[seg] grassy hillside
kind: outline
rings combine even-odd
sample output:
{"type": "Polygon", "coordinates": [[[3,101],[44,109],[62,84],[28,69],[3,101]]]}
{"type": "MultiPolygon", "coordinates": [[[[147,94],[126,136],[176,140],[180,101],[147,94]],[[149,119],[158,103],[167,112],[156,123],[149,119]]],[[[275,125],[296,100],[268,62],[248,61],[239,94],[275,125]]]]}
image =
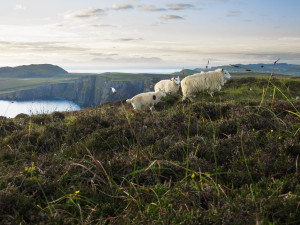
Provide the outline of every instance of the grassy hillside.
{"type": "Polygon", "coordinates": [[[35,78],[50,77],[63,75],[68,74],[68,72],[58,66],[53,65],[49,64],[33,64],[31,65],[26,65],[14,67],[1,67],[0,70],[0,77],[3,78],[35,78]]]}
{"type": "Polygon", "coordinates": [[[36,87],[47,85],[61,83],[65,83],[74,82],[77,77],[71,77],[67,76],[69,77],[46,78],[0,78],[0,94],[9,93],[13,93],[13,92],[22,90],[31,89],[38,88],[36,87]]]}
{"type": "Polygon", "coordinates": [[[168,97],[156,106],[156,110],[152,113],[148,110],[135,111],[124,100],[74,112],[30,116],[20,115],[13,119],[0,118],[0,224],[198,224],[298,224],[300,220],[300,176],[299,171],[300,127],[300,101],[294,98],[300,95],[300,78],[272,79],[270,85],[266,78],[241,78],[229,81],[220,92],[211,97],[205,93],[199,95],[194,103],[180,101],[182,96],[168,97]]]}
{"type": "Polygon", "coordinates": [[[35,88],[39,86],[52,84],[59,83],[73,82],[74,80],[79,78],[77,76],[69,75],[67,71],[57,66],[49,64],[34,64],[30,65],[26,65],[14,67],[0,67],[0,94],[7,93],[15,92],[16,91],[35,88]]]}

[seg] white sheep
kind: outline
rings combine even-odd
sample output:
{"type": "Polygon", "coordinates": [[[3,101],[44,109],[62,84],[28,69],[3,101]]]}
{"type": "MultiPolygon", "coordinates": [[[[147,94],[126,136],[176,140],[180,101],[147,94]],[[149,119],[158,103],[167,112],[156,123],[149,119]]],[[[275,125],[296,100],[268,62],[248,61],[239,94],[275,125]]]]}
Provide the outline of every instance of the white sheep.
{"type": "Polygon", "coordinates": [[[159,91],[159,89],[160,89],[164,90],[166,94],[173,95],[175,95],[178,91],[180,87],[180,80],[179,76],[176,78],[174,78],[174,77],[169,80],[162,80],[155,84],[154,88],[155,92],[159,91]]]}
{"type": "Polygon", "coordinates": [[[222,86],[226,83],[226,79],[230,79],[232,77],[231,76],[228,71],[221,69],[217,69],[217,70],[204,73],[199,73],[191,75],[186,77],[181,81],[181,86],[183,95],[183,99],[184,101],[187,97],[192,101],[193,101],[192,97],[196,95],[198,93],[203,91],[207,91],[211,96],[215,91],[220,91],[222,86]]]}
{"type": "Polygon", "coordinates": [[[166,96],[166,94],[163,90],[159,89],[161,90],[155,92],[151,92],[141,93],[137,95],[130,99],[127,99],[126,101],[127,103],[131,103],[134,109],[141,109],[145,108],[150,107],[151,112],[155,104],[157,104],[161,99],[161,98],[166,96]]]}

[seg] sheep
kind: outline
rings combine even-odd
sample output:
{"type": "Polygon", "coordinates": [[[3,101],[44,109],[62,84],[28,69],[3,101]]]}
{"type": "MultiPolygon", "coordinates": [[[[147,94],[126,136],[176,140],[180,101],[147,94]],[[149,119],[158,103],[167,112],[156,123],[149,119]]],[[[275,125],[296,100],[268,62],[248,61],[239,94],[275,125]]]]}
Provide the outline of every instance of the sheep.
{"type": "Polygon", "coordinates": [[[232,77],[231,76],[228,71],[221,69],[217,69],[217,70],[204,73],[199,73],[188,76],[184,78],[181,82],[181,86],[183,95],[183,99],[181,100],[185,100],[188,97],[192,102],[194,101],[192,98],[196,93],[201,92],[206,90],[212,97],[213,92],[220,91],[222,86],[226,83],[226,79],[230,79],[232,77]]]}
{"type": "Polygon", "coordinates": [[[130,99],[127,99],[126,101],[127,103],[131,103],[134,109],[141,109],[145,108],[150,107],[151,112],[152,111],[155,104],[156,104],[160,101],[162,97],[166,97],[166,92],[165,94],[164,90],[159,89],[159,91],[153,92],[151,92],[141,93],[137,95],[130,99]]]}
{"type": "Polygon", "coordinates": [[[159,89],[160,89],[164,90],[166,94],[173,95],[175,95],[178,91],[180,87],[180,80],[179,76],[176,78],[174,78],[174,77],[169,80],[162,80],[155,84],[154,88],[155,92],[159,91],[159,89]]]}

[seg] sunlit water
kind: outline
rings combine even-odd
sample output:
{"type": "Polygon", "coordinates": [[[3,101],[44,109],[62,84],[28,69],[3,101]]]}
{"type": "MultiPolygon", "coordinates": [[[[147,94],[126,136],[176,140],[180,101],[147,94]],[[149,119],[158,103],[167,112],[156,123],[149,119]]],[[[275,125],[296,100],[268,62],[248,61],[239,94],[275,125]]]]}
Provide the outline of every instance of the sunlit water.
{"type": "Polygon", "coordinates": [[[45,113],[51,113],[55,111],[67,111],[80,110],[80,107],[78,105],[71,101],[66,100],[62,100],[58,99],[60,100],[35,100],[34,102],[30,101],[8,101],[0,100],[0,116],[4,116],[9,118],[13,118],[17,115],[21,113],[24,113],[29,115],[45,113]]]}

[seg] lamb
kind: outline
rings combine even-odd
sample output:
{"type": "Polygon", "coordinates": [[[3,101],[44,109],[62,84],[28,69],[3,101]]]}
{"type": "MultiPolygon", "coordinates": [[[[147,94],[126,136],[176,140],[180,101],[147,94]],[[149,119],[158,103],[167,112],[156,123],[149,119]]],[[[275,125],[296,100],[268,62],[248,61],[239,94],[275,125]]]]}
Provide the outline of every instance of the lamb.
{"type": "Polygon", "coordinates": [[[148,92],[139,94],[130,99],[127,99],[126,101],[127,103],[131,103],[134,109],[143,109],[149,107],[150,107],[151,112],[155,104],[159,103],[162,97],[166,97],[166,92],[165,94],[164,90],[159,89],[159,91],[153,92],[148,92]]]}
{"type": "Polygon", "coordinates": [[[179,76],[176,78],[174,78],[174,77],[169,80],[162,80],[155,84],[154,89],[156,92],[160,89],[164,90],[166,94],[173,95],[175,95],[178,91],[180,87],[180,80],[179,76]]]}
{"type": "Polygon", "coordinates": [[[197,93],[204,91],[206,91],[212,96],[213,92],[220,91],[222,86],[226,83],[226,79],[230,79],[232,77],[231,76],[228,71],[221,69],[217,69],[217,70],[204,73],[199,73],[188,76],[184,78],[181,82],[182,91],[183,95],[183,99],[184,101],[187,97],[193,102],[192,96],[193,97],[197,93]]]}

